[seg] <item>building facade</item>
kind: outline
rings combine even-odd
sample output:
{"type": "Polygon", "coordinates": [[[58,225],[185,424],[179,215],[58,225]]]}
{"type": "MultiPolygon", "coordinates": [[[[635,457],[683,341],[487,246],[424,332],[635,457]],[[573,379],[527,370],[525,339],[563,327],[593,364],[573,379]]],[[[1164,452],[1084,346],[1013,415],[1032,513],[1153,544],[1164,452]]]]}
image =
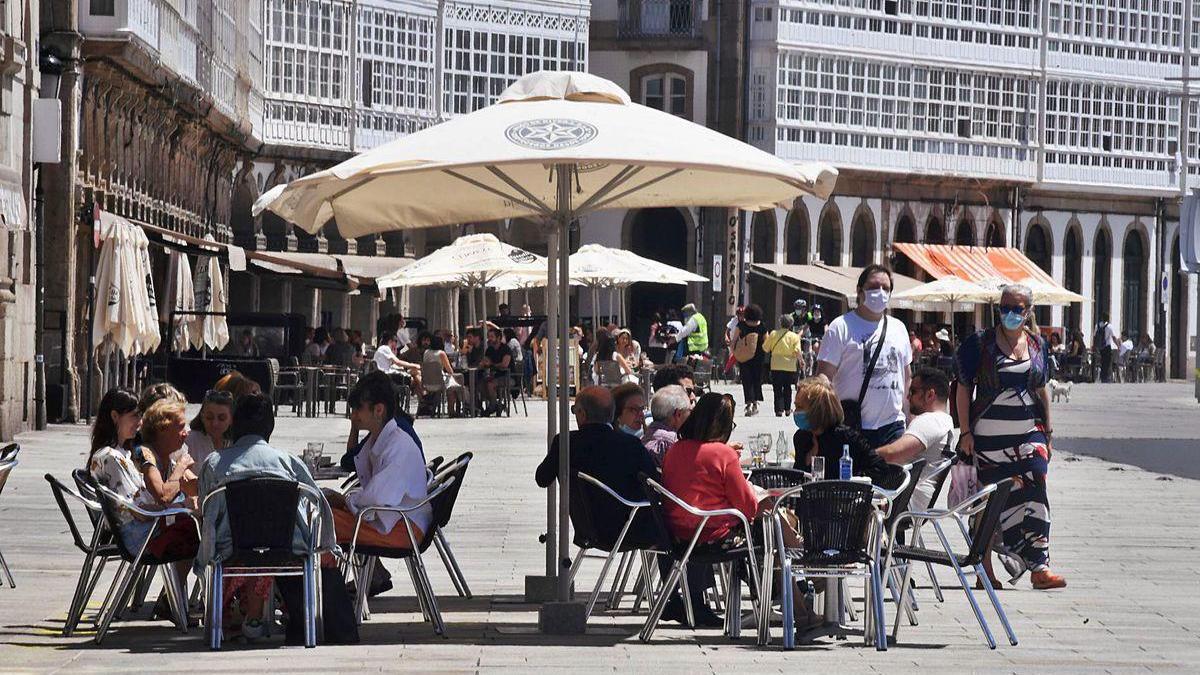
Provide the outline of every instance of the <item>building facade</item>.
{"type": "MultiPolygon", "coordinates": [[[[753,217],[741,250],[750,262],[860,264],[893,261],[902,272],[923,274],[892,252],[891,242],[948,243],[1018,247],[1063,285],[1086,296],[1089,302],[1040,311],[1042,323],[1082,333],[1089,345],[1095,324],[1103,314],[1135,338],[1146,333],[1167,350],[1169,375],[1191,376],[1197,305],[1197,279],[1179,271],[1178,206],[1182,190],[1197,187],[1197,100],[1184,98],[1182,82],[1200,66],[1200,3],[1051,0],[860,0],[754,0],[740,10],[726,3],[676,0],[595,0],[593,9],[592,70],[629,87],[633,97],[727,132],[785,159],[827,161],[841,171],[836,193],[826,201],[809,199],[753,217]]],[[[687,267],[703,274],[711,271],[711,258],[729,247],[684,215],[690,249],[697,238],[703,243],[687,267]]],[[[749,299],[777,315],[797,294],[764,280],[749,280],[749,299]]],[[[590,235],[607,243],[632,245],[623,216],[613,216],[590,235]]],[[[979,324],[985,317],[959,316],[958,323],[979,324]]],[[[928,315],[915,320],[940,321],[948,317],[928,315]]]]}
{"type": "Polygon", "coordinates": [[[0,440],[33,426],[36,414],[36,382],[35,343],[37,267],[36,238],[34,226],[32,143],[30,118],[33,99],[37,98],[40,81],[36,48],[38,4],[33,0],[0,4],[0,107],[0,256],[4,263],[0,270],[0,440]]]}
{"type": "MultiPolygon", "coordinates": [[[[62,111],[61,162],[43,167],[41,178],[45,198],[46,266],[59,271],[45,281],[47,329],[43,334],[51,417],[71,420],[80,416],[80,400],[96,400],[99,380],[92,382],[93,391],[85,392],[88,360],[94,357],[90,347],[89,298],[96,249],[93,239],[93,215],[97,209],[185,235],[231,241],[231,198],[238,158],[259,150],[263,116],[262,5],[231,0],[201,0],[183,3],[166,0],[61,0],[41,4],[41,48],[65,64],[58,91],[62,111]]],[[[165,277],[166,255],[153,257],[157,280],[165,277]]]]}
{"type": "MultiPolygon", "coordinates": [[[[232,230],[236,241],[245,246],[277,250],[418,257],[468,231],[492,231],[519,245],[546,248],[535,229],[524,223],[474,224],[407,233],[397,232],[348,241],[341,238],[333,221],[314,237],[268,213],[257,219],[249,216],[249,206],[261,192],[446,119],[491,105],[505,88],[522,75],[542,70],[586,70],[588,62],[589,5],[578,0],[479,2],[417,0],[266,0],[264,7],[264,91],[263,148],[239,176],[232,230]]],[[[402,309],[440,325],[452,325],[444,291],[407,291],[380,304],[368,296],[286,282],[264,290],[253,274],[233,274],[234,300],[242,298],[247,310],[304,312],[314,324],[353,327],[372,334],[377,313],[402,309]]]]}

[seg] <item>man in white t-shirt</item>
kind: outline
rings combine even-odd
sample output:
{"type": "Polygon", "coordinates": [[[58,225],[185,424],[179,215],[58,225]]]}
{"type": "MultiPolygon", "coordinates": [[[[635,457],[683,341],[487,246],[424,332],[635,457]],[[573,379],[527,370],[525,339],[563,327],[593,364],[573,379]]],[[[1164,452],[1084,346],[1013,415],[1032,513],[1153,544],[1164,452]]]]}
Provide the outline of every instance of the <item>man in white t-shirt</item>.
{"type": "Polygon", "coordinates": [[[862,433],[873,447],[879,447],[899,438],[905,429],[905,393],[908,388],[912,355],[907,328],[902,321],[892,317],[885,318],[892,288],[892,273],[884,266],[873,264],[865,267],[857,282],[857,307],[834,320],[827,326],[818,354],[817,372],[829,378],[840,400],[857,402],[861,393],[866,368],[878,344],[883,341],[877,362],[867,378],[868,384],[860,411],[862,433]]]}
{"type": "Polygon", "coordinates": [[[934,368],[924,367],[913,374],[908,392],[908,401],[912,418],[906,430],[900,438],[876,450],[880,457],[892,464],[904,465],[922,458],[927,461],[910,501],[910,510],[922,510],[929,507],[933,488],[933,466],[943,458],[945,451],[954,449],[953,421],[948,412],[949,380],[945,373],[934,368]]]}

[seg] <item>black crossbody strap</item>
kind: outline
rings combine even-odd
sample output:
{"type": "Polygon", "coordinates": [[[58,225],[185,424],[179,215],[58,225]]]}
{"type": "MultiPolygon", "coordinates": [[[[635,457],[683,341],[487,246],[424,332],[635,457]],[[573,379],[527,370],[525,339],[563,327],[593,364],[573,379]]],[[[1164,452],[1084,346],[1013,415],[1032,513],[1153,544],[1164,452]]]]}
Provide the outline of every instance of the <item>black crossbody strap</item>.
{"type": "Polygon", "coordinates": [[[858,406],[861,412],[862,405],[872,377],[874,369],[880,355],[884,341],[886,340],[887,323],[888,317],[884,315],[879,341],[871,357],[864,374],[862,386],[858,398],[858,406]]]}

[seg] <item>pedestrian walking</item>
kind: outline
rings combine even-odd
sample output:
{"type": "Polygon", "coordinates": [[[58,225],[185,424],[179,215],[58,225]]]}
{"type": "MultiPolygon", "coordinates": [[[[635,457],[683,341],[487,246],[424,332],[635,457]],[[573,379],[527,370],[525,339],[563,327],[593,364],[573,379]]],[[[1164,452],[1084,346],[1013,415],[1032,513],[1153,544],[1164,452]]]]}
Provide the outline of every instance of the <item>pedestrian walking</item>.
{"type": "Polygon", "coordinates": [[[751,305],[745,308],[743,320],[735,327],[733,335],[733,354],[738,363],[743,390],[746,416],[756,415],[759,411],[759,403],[763,400],[762,389],[763,363],[763,346],[766,330],[761,321],[763,311],[756,305],[751,305]]]}
{"type": "Polygon", "coordinates": [[[801,336],[792,330],[794,326],[793,315],[785,314],[779,318],[779,327],[764,338],[763,351],[770,356],[770,374],[774,397],[774,408],[776,416],[790,415],[792,402],[792,386],[797,370],[797,363],[801,353],[801,336]]]}

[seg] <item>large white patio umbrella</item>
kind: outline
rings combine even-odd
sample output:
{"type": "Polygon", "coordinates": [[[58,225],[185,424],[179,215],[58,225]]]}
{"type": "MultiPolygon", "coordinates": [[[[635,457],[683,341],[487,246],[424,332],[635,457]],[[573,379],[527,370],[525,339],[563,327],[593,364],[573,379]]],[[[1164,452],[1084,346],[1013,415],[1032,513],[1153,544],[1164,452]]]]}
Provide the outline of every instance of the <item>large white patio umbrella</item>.
{"type": "Polygon", "coordinates": [[[997,295],[994,290],[983,285],[955,276],[947,276],[906,290],[897,292],[890,297],[894,300],[915,303],[924,303],[948,305],[947,311],[952,313],[958,311],[974,311],[974,305],[993,301],[997,295]]]}
{"type": "Polygon", "coordinates": [[[229,343],[229,332],[227,320],[225,314],[227,307],[227,294],[219,259],[215,256],[210,256],[207,261],[208,271],[206,278],[208,285],[206,313],[203,318],[202,329],[203,342],[209,349],[216,350],[222,349],[229,343]]]}
{"type": "Polygon", "coordinates": [[[108,353],[119,351],[127,357],[154,350],[160,340],[156,314],[153,303],[153,285],[149,274],[148,241],[141,229],[118,217],[104,214],[96,235],[103,241],[97,267],[97,308],[93,316],[92,335],[93,348],[108,353]]]}
{"type": "MultiPolygon", "coordinates": [[[[1057,284],[1047,282],[1031,277],[1026,277],[1017,282],[1030,288],[1033,293],[1033,300],[1035,305],[1068,305],[1072,303],[1086,301],[1085,297],[1057,284]]],[[[995,298],[999,299],[998,293],[995,298]]]]}
{"type": "Polygon", "coordinates": [[[379,290],[410,286],[457,285],[467,289],[471,321],[476,321],[474,289],[489,287],[511,275],[520,279],[544,274],[547,262],[545,258],[498,240],[496,236],[488,233],[464,236],[395,272],[375,279],[379,290]]]}
{"type": "MultiPolygon", "coordinates": [[[[570,255],[569,262],[572,281],[591,289],[592,305],[593,331],[599,328],[599,288],[613,288],[623,283],[631,283],[652,275],[651,269],[635,260],[621,256],[621,251],[597,244],[588,244],[580,247],[577,252],[570,255]]],[[[612,310],[610,294],[610,316],[612,310]]]]}
{"type": "Polygon", "coordinates": [[[169,259],[165,300],[163,306],[161,320],[170,322],[171,348],[180,352],[193,348],[199,349],[203,343],[203,319],[192,314],[196,309],[192,269],[187,254],[172,250],[169,259]]]}
{"type": "MultiPolygon", "coordinates": [[[[550,378],[549,397],[548,437],[569,429],[570,411],[565,389],[568,384],[569,285],[558,281],[570,279],[568,227],[581,216],[604,209],[676,206],[707,206],[762,210],[809,193],[825,199],[835,186],[836,170],[819,163],[790,163],[712,130],[657,110],[632,103],[626,93],[613,83],[585,73],[540,72],[522,77],[501,94],[498,104],[460,116],[363,153],[332,168],[296,180],[272,198],[260,198],[255,209],[268,208],[314,234],[333,217],[342,236],[349,238],[385,231],[522,217],[540,218],[547,227],[549,297],[559,296],[548,308],[549,352],[556,357],[557,378],[550,378]]],[[[561,434],[558,521],[548,519],[547,572],[557,577],[559,600],[569,600],[569,434],[561,434]]]]}

